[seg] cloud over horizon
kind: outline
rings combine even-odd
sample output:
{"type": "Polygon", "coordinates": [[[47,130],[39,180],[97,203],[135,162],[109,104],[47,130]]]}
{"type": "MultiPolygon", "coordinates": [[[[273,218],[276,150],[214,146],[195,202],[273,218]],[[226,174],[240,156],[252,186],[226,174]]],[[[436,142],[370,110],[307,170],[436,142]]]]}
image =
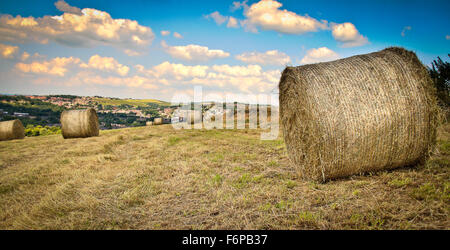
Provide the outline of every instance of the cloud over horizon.
{"type": "Polygon", "coordinates": [[[246,63],[250,63],[266,65],[273,65],[284,66],[291,62],[291,61],[290,57],[286,54],[277,50],[271,50],[263,53],[259,52],[246,52],[236,56],[235,58],[246,63]]]}
{"type": "Polygon", "coordinates": [[[338,54],[330,49],[326,47],[321,47],[316,49],[314,48],[307,51],[305,56],[301,59],[300,63],[303,64],[309,64],[323,62],[329,61],[336,60],[340,58],[338,54]]]}
{"type": "Polygon", "coordinates": [[[28,17],[5,15],[0,16],[0,41],[5,41],[13,43],[26,43],[35,42],[43,44],[49,43],[50,41],[72,47],[90,47],[102,45],[107,45],[138,54],[145,50],[147,46],[151,44],[154,38],[152,28],[140,25],[137,21],[126,19],[115,19],[107,12],[89,8],[85,8],[81,10],[81,14],[74,14],[75,9],[63,1],[58,1],[55,5],[61,10],[66,12],[58,16],[28,17]]]}
{"type": "Polygon", "coordinates": [[[214,59],[230,57],[229,53],[222,50],[212,50],[205,46],[195,45],[196,44],[191,44],[184,46],[172,46],[168,45],[165,41],[161,41],[161,45],[168,54],[175,58],[190,61],[206,61],[214,59]]]}

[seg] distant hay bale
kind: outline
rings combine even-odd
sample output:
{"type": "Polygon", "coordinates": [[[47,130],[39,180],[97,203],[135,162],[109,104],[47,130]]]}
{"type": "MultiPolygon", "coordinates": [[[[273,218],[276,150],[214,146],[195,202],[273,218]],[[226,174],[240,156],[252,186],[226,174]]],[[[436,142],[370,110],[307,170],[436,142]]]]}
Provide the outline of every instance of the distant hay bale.
{"type": "Polygon", "coordinates": [[[99,136],[99,125],[97,113],[94,109],[91,108],[86,110],[73,110],[63,111],[61,115],[61,128],[62,134],[65,139],[70,138],[83,138],[95,136],[99,136]]]}
{"type": "Polygon", "coordinates": [[[146,124],[146,126],[152,126],[153,124],[153,122],[149,121],[147,121],[146,124]]]}
{"type": "Polygon", "coordinates": [[[153,125],[161,125],[162,123],[162,118],[154,118],[153,125]]]}
{"type": "Polygon", "coordinates": [[[24,127],[21,121],[17,119],[15,120],[0,122],[0,141],[18,139],[23,139],[25,136],[24,127]]]}
{"type": "Polygon", "coordinates": [[[287,67],[283,72],[279,83],[280,119],[290,161],[297,169],[300,175],[306,179],[320,181],[362,173],[416,164],[427,158],[435,143],[436,131],[439,110],[436,103],[435,90],[425,68],[414,53],[403,49],[394,47],[370,54],[360,55],[330,62],[293,67],[287,67]]]}

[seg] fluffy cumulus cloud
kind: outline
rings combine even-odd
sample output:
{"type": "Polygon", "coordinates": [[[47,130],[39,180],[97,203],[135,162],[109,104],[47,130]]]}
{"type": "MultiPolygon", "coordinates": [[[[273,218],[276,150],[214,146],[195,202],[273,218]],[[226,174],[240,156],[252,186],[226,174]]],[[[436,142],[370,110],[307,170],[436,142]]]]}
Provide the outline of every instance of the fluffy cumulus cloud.
{"type": "Polygon", "coordinates": [[[247,94],[268,93],[275,88],[282,73],[278,70],[264,71],[262,67],[258,65],[236,66],[224,64],[220,65],[188,65],[166,62],[147,68],[141,65],[136,65],[132,73],[127,66],[120,65],[115,59],[93,55],[87,63],[78,58],[72,57],[57,57],[50,60],[35,61],[28,63],[20,62],[16,64],[16,69],[25,74],[29,74],[35,83],[52,83],[68,86],[96,86],[125,87],[129,89],[153,90],[163,92],[169,90],[187,90],[196,85],[206,86],[210,91],[223,92],[242,93],[247,94]],[[109,73],[115,72],[116,76],[109,73]]]}
{"type": "Polygon", "coordinates": [[[32,42],[47,43],[51,41],[70,46],[79,47],[88,47],[100,45],[108,45],[129,50],[129,55],[133,51],[135,55],[142,53],[145,48],[154,40],[154,35],[151,28],[140,25],[137,21],[126,19],[113,19],[109,13],[95,9],[87,8],[82,9],[79,13],[76,7],[72,7],[63,1],[57,1],[56,6],[65,13],[58,16],[47,16],[36,18],[31,16],[27,17],[4,15],[0,16],[0,40],[16,43],[32,42]]]}
{"type": "Polygon", "coordinates": [[[71,6],[63,0],[58,0],[60,1],[55,2],[55,5],[57,9],[63,12],[75,14],[80,15],[82,14],[81,9],[77,7],[71,6]]]}
{"type": "Polygon", "coordinates": [[[37,61],[30,63],[26,64],[21,62],[16,64],[16,68],[21,71],[25,73],[30,73],[50,75],[59,76],[61,77],[65,75],[68,70],[69,66],[75,66],[79,65],[81,61],[79,58],[69,57],[56,57],[56,58],[46,61],[41,62],[37,61]]]}
{"type": "Polygon", "coordinates": [[[215,23],[220,26],[221,25],[226,22],[227,22],[226,27],[229,28],[238,28],[239,26],[239,22],[236,18],[229,16],[225,16],[221,15],[218,11],[216,11],[212,13],[204,16],[207,17],[205,18],[214,20],[215,23]]]}
{"type": "Polygon", "coordinates": [[[142,65],[136,66],[139,73],[147,77],[157,79],[165,79],[168,83],[179,84],[186,86],[201,85],[225,91],[231,91],[235,93],[266,93],[275,88],[281,74],[280,70],[265,71],[258,65],[239,66],[223,65],[215,65],[211,66],[203,65],[197,65],[193,66],[171,63],[167,61],[146,70],[142,65]]]}
{"type": "Polygon", "coordinates": [[[354,25],[354,24],[347,22],[348,23],[337,24],[333,23],[332,25],[331,23],[332,34],[335,39],[336,40],[341,43],[342,48],[343,47],[353,47],[360,46],[364,45],[368,43],[368,39],[359,33],[359,32],[354,25]]]}
{"type": "Polygon", "coordinates": [[[88,68],[95,69],[107,72],[112,72],[116,73],[121,76],[123,76],[127,75],[129,71],[129,67],[121,64],[117,62],[117,60],[111,57],[102,57],[98,55],[95,55],[90,58],[88,63],[83,63],[79,66],[83,68],[88,68]]]}
{"type": "MultiPolygon", "coordinates": [[[[334,23],[329,24],[328,20],[318,20],[305,14],[301,15],[291,11],[282,8],[282,4],[274,0],[262,0],[249,6],[246,0],[242,2],[235,1],[230,8],[233,11],[243,8],[243,14],[245,18],[241,20],[231,17],[223,16],[217,11],[205,16],[208,18],[212,18],[219,26],[228,20],[227,27],[231,27],[236,28],[240,26],[244,28],[245,31],[249,32],[258,33],[258,29],[274,31],[285,34],[295,34],[299,35],[309,32],[316,32],[322,30],[331,30],[334,39],[341,43],[341,47],[353,47],[365,45],[369,42],[366,36],[361,35],[354,25],[349,22],[340,24],[334,23]]],[[[403,30],[402,36],[405,34],[403,30]]]]}
{"type": "Polygon", "coordinates": [[[174,31],[173,36],[178,39],[182,39],[183,37],[180,33],[176,32],[175,33],[174,31]]]}
{"type": "Polygon", "coordinates": [[[19,50],[19,47],[17,46],[15,46],[3,44],[0,43],[0,53],[1,57],[6,59],[10,59],[14,58],[17,54],[19,50]]]}
{"type": "Polygon", "coordinates": [[[326,47],[320,47],[322,48],[312,49],[307,51],[305,56],[301,59],[300,63],[305,64],[310,64],[314,63],[330,61],[334,60],[339,59],[339,55],[335,52],[326,47]]]}
{"type": "Polygon", "coordinates": [[[233,17],[229,17],[227,25],[228,28],[238,28],[239,26],[238,21],[237,19],[233,17]]]}
{"type": "Polygon", "coordinates": [[[220,25],[227,21],[228,17],[222,15],[217,11],[214,12],[205,16],[206,18],[210,19],[210,18],[214,20],[214,23],[215,21],[217,25],[220,25]]]}
{"type": "Polygon", "coordinates": [[[244,8],[244,12],[245,11],[247,10],[249,6],[247,4],[248,0],[246,0],[242,2],[237,1],[233,2],[231,8],[230,6],[230,10],[234,12],[235,11],[239,9],[244,8]]]}
{"type": "Polygon", "coordinates": [[[72,78],[71,81],[80,84],[104,85],[117,86],[123,86],[131,88],[148,89],[154,90],[159,88],[160,84],[157,79],[151,79],[144,77],[140,76],[124,77],[125,78],[111,76],[107,77],[103,77],[98,75],[89,74],[85,74],[81,73],[72,78]]]}
{"type": "Polygon", "coordinates": [[[283,66],[287,64],[291,61],[290,57],[286,54],[277,50],[271,50],[263,53],[259,52],[246,52],[236,56],[235,58],[246,63],[260,64],[267,65],[278,65],[283,66]]]}
{"type": "Polygon", "coordinates": [[[265,30],[273,30],[281,33],[292,34],[302,34],[308,32],[312,32],[328,28],[327,21],[320,21],[306,15],[303,16],[287,10],[281,10],[282,4],[276,1],[270,0],[262,0],[262,1],[252,4],[248,9],[243,12],[247,19],[247,20],[240,24],[248,26],[250,31],[255,31],[255,26],[265,30]]]}
{"type": "Polygon", "coordinates": [[[161,31],[161,35],[163,36],[167,36],[170,35],[171,32],[166,30],[162,30],[164,31],[161,31]]]}
{"type": "MultiPolygon", "coordinates": [[[[87,63],[83,62],[81,59],[74,57],[57,57],[50,60],[33,61],[29,63],[20,62],[16,64],[16,69],[22,72],[27,73],[41,74],[46,75],[50,75],[62,77],[67,73],[72,71],[75,72],[82,70],[89,71],[96,71],[108,73],[112,73],[116,74],[120,76],[126,76],[129,71],[129,67],[121,64],[117,62],[117,60],[111,57],[102,57],[98,55],[92,55],[87,63]]],[[[21,55],[26,57],[25,61],[31,55],[21,55]]],[[[38,57],[35,54],[34,58],[38,57]]]]}
{"type": "Polygon", "coordinates": [[[230,56],[229,53],[222,50],[212,50],[205,46],[196,45],[190,44],[192,45],[180,46],[171,46],[167,45],[165,41],[161,41],[161,45],[165,51],[173,57],[179,59],[190,61],[207,61],[212,59],[225,58],[230,56]]]}

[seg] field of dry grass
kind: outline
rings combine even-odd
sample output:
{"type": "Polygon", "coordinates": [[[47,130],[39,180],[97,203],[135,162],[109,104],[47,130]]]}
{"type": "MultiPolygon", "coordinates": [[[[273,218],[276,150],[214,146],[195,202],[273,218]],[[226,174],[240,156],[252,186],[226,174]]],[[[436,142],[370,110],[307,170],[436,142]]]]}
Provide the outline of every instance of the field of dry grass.
{"type": "Polygon", "coordinates": [[[12,141],[0,142],[0,229],[450,229],[450,124],[440,127],[437,153],[424,165],[336,180],[323,184],[302,181],[288,164],[287,154],[283,140],[259,141],[260,130],[175,130],[169,125],[105,131],[95,138],[63,140],[60,135],[38,137],[12,141]]]}

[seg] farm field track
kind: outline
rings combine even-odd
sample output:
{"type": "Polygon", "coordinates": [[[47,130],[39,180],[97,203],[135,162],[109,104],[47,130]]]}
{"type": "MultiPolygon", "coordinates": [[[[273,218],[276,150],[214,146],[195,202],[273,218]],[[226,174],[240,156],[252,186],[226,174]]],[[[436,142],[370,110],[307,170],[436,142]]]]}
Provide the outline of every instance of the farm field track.
{"type": "Polygon", "coordinates": [[[259,140],[261,130],[175,130],[168,125],[101,131],[99,137],[64,140],[61,135],[30,137],[20,140],[0,142],[0,229],[450,229],[450,123],[439,127],[437,150],[433,157],[422,165],[335,180],[322,184],[301,180],[289,165],[285,146],[281,134],[278,140],[264,141],[259,140]]]}

